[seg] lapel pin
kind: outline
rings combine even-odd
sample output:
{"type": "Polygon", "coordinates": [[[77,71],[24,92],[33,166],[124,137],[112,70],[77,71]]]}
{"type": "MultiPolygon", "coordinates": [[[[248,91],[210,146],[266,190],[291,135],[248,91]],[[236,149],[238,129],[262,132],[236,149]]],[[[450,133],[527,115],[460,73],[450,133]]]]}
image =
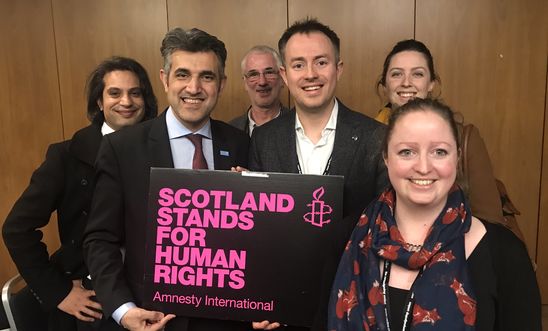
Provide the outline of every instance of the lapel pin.
{"type": "Polygon", "coordinates": [[[230,155],[229,151],[220,150],[220,155],[222,156],[226,156],[226,157],[230,156],[230,155]]]}
{"type": "Polygon", "coordinates": [[[358,136],[357,135],[353,135],[352,138],[353,141],[357,141],[358,140],[358,136]]]}

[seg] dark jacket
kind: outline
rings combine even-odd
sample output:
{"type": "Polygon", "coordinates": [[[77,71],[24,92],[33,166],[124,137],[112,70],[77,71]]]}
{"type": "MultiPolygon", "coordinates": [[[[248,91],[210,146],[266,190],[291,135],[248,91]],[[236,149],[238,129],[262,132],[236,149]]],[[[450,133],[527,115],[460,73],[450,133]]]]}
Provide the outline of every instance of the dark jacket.
{"type": "MultiPolygon", "coordinates": [[[[332,254],[338,257],[350,235],[361,211],[384,189],[388,182],[386,168],[382,158],[381,147],[386,127],[373,119],[349,109],[339,101],[339,105],[334,144],[329,172],[330,175],[344,175],[343,210],[343,219],[330,235],[330,241],[325,243],[332,248],[332,254]]],[[[257,171],[291,173],[298,173],[298,158],[296,150],[295,109],[255,129],[251,140],[249,161],[251,170],[257,171]]],[[[313,330],[325,330],[327,325],[326,311],[329,294],[333,278],[338,266],[327,259],[322,278],[322,287],[318,313],[315,319],[313,330]]],[[[286,327],[291,330],[304,330],[304,328],[292,327],[286,327]]]]}
{"type": "MultiPolygon", "coordinates": [[[[243,115],[237,117],[228,122],[231,125],[243,131],[250,136],[249,131],[249,119],[248,114],[251,108],[251,106],[250,106],[243,115]]],[[[289,108],[286,107],[282,105],[280,111],[280,116],[289,111],[289,108]]]]}
{"type": "MultiPolygon", "coordinates": [[[[362,114],[350,110],[339,101],[339,107],[335,137],[329,175],[344,175],[344,216],[352,214],[359,214],[376,195],[382,191],[388,182],[386,170],[382,157],[381,148],[385,130],[385,126],[362,114]]],[[[249,161],[251,170],[270,172],[298,173],[298,159],[296,149],[295,116],[295,109],[255,129],[251,140],[249,161]]]]}
{"type": "MultiPolygon", "coordinates": [[[[84,252],[98,299],[102,303],[105,316],[110,316],[118,307],[127,302],[135,302],[139,307],[142,302],[147,213],[150,167],[174,168],[164,114],[155,119],[107,136],[103,140],[97,159],[97,183],[84,243],[84,252]],[[122,262],[121,247],[125,247],[125,257],[122,262]]],[[[226,170],[238,165],[247,167],[247,157],[249,138],[241,131],[219,121],[211,120],[211,127],[215,169],[226,170]]],[[[215,330],[215,323],[232,324],[228,322],[219,322],[178,317],[168,323],[167,330],[215,330]]],[[[104,330],[119,329],[111,318],[112,323],[109,327],[105,326],[104,330]]],[[[241,323],[235,323],[235,330],[241,323]]]]}
{"type": "Polygon", "coordinates": [[[87,273],[82,254],[82,240],[94,186],[94,162],[102,138],[100,122],[84,128],[75,133],[71,140],[49,145],[45,160],[33,174],[29,184],[8,215],[3,227],[3,239],[20,273],[27,283],[31,291],[44,308],[54,314],[68,315],[55,308],[69,293],[72,287],[72,279],[80,279],[87,273]],[[50,257],[45,244],[41,241],[42,233],[39,229],[47,225],[53,211],[57,211],[58,226],[61,244],[61,248],[50,257]]]}

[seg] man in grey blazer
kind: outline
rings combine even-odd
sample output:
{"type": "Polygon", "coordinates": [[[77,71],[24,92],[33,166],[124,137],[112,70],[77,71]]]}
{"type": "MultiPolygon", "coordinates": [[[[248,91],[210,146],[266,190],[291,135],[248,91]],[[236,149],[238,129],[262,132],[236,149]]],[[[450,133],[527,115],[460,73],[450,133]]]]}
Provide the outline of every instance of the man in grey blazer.
{"type": "Polygon", "coordinates": [[[268,46],[263,45],[259,45],[251,48],[243,57],[241,64],[242,75],[245,89],[250,99],[251,104],[244,114],[233,119],[228,123],[239,129],[244,131],[250,136],[255,128],[279,116],[288,110],[282,103],[280,99],[280,94],[283,87],[283,82],[278,71],[281,65],[281,60],[277,51],[268,46]]]}
{"type": "Polygon", "coordinates": [[[381,144],[384,137],[384,126],[373,119],[349,109],[334,96],[336,85],[342,73],[343,64],[339,56],[339,39],[331,29],[315,20],[306,20],[294,24],[286,30],[278,43],[284,66],[280,67],[281,75],[295,101],[295,108],[272,121],[256,129],[251,139],[249,169],[257,171],[314,174],[344,175],[345,179],[344,190],[344,216],[359,214],[367,205],[387,185],[387,176],[381,153],[381,144]]]}
{"type": "MultiPolygon", "coordinates": [[[[295,23],[286,30],[277,44],[284,64],[280,68],[280,73],[294,99],[295,108],[283,115],[255,129],[251,140],[249,162],[250,170],[259,171],[344,176],[343,214],[344,218],[334,229],[331,242],[326,244],[333,245],[333,258],[328,260],[323,274],[324,284],[323,297],[314,329],[325,329],[327,298],[339,256],[361,212],[388,183],[386,171],[382,157],[381,146],[384,135],[384,126],[373,119],[349,109],[334,97],[337,82],[342,74],[343,64],[339,57],[340,44],[338,36],[327,26],[314,19],[309,19],[295,23]]],[[[265,321],[253,325],[257,328],[275,328],[277,324],[265,321]]]]}

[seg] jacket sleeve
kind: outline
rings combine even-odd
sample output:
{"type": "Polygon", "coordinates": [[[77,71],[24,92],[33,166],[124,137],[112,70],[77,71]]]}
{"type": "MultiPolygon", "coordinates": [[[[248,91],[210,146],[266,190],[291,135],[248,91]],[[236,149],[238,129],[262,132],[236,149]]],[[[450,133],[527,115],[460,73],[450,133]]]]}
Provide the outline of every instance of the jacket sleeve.
{"type": "Polygon", "coordinates": [[[67,155],[64,143],[49,145],[45,160],[33,174],[29,184],[8,215],[3,226],[2,233],[5,244],[20,273],[35,296],[45,309],[50,310],[55,309],[60,302],[68,295],[72,287],[72,283],[69,277],[65,276],[60,269],[50,262],[49,256],[46,245],[42,241],[43,233],[38,229],[48,225],[52,212],[58,208],[65,193],[65,167],[67,160],[67,155]]]}
{"type": "Polygon", "coordinates": [[[494,267],[497,278],[497,324],[501,330],[509,331],[515,330],[541,331],[541,303],[540,294],[535,274],[524,243],[507,229],[499,225],[492,224],[487,226],[491,251],[494,261],[494,267]]]}
{"type": "Polygon", "coordinates": [[[377,158],[375,181],[375,189],[376,195],[380,195],[388,186],[390,184],[386,167],[383,156],[383,144],[384,136],[386,133],[386,128],[383,126],[377,129],[374,136],[377,142],[376,145],[376,150],[372,152],[377,158]]]}
{"type": "Polygon", "coordinates": [[[491,222],[506,224],[502,212],[502,207],[498,190],[497,189],[493,170],[487,149],[483,140],[479,133],[478,129],[474,126],[470,134],[468,143],[466,156],[468,173],[466,174],[469,190],[469,198],[473,215],[481,219],[491,222]]]}
{"type": "Polygon", "coordinates": [[[98,298],[102,305],[105,316],[111,316],[112,312],[125,303],[135,301],[125,277],[121,249],[124,245],[124,232],[123,191],[120,172],[120,166],[108,135],[103,138],[96,162],[96,183],[89,217],[84,236],[84,257],[92,278],[92,282],[98,298]]]}

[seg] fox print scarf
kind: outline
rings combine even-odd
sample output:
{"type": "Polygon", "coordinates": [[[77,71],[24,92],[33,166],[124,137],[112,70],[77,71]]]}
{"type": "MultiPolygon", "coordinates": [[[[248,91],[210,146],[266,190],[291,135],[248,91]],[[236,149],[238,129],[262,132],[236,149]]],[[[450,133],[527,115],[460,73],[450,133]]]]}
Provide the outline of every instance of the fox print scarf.
{"type": "Polygon", "coordinates": [[[390,267],[392,263],[411,270],[420,270],[418,275],[410,290],[404,309],[404,330],[420,331],[425,330],[474,330],[476,315],[476,303],[465,259],[464,235],[471,227],[471,214],[463,193],[456,184],[449,193],[446,205],[433,224],[422,247],[405,243],[399,231],[394,217],[395,193],[391,187],[382,193],[378,200],[371,203],[360,218],[343,253],[332,289],[329,306],[328,329],[341,331],[352,330],[383,331],[398,331],[390,327],[387,287],[390,267]],[[382,274],[380,264],[384,262],[382,274]]]}

